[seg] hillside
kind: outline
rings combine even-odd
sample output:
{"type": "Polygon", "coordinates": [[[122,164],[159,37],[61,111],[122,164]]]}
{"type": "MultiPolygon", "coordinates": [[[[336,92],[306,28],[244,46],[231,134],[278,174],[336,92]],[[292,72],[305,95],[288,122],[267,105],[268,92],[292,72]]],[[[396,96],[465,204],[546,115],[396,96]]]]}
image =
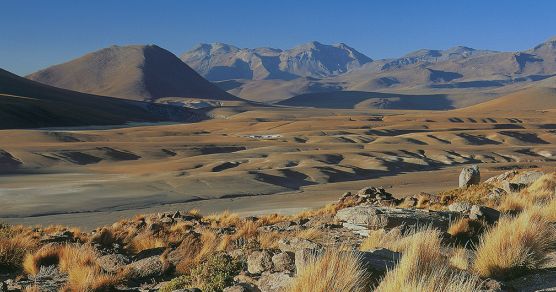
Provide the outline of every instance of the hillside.
{"type": "Polygon", "coordinates": [[[53,87],[42,84],[23,78],[4,70],[0,69],[0,129],[19,128],[54,127],[123,124],[129,122],[187,121],[200,120],[201,115],[193,111],[182,108],[138,102],[81,93],[53,87]]]}
{"type": "Polygon", "coordinates": [[[165,97],[177,97],[218,100],[238,100],[238,98],[223,91],[203,78],[171,53],[155,45],[145,46],[114,46],[100,50],[62,64],[50,67],[27,76],[31,80],[58,87],[86,93],[136,100],[152,101],[165,97]]]}

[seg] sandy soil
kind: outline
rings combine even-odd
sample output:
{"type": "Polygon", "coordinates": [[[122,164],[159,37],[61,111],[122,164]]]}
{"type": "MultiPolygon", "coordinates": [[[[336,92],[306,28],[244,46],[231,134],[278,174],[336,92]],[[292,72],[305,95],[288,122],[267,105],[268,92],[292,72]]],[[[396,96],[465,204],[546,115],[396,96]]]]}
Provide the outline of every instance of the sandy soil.
{"type": "Polygon", "coordinates": [[[100,130],[59,129],[55,130],[0,130],[0,221],[34,224],[64,223],[88,228],[112,222],[117,218],[156,211],[197,208],[204,212],[214,212],[228,209],[246,214],[265,212],[293,212],[305,208],[317,207],[336,199],[345,191],[353,191],[370,184],[392,187],[391,191],[399,196],[422,191],[433,192],[455,186],[460,167],[465,164],[480,163],[484,178],[506,169],[518,167],[550,167],[556,153],[554,129],[556,114],[552,111],[521,110],[516,112],[488,110],[435,112],[429,111],[330,110],[322,109],[278,108],[243,109],[225,108],[214,111],[216,119],[190,124],[162,125],[100,130]]]}

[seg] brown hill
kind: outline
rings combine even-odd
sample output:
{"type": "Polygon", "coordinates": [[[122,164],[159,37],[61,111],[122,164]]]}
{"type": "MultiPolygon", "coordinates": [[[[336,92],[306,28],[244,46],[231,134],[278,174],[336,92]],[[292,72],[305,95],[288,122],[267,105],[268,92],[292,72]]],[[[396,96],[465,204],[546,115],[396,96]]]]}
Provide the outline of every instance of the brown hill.
{"type": "Polygon", "coordinates": [[[545,110],[556,109],[556,88],[540,87],[531,87],[482,103],[458,110],[460,112],[511,112],[529,110],[545,110]]]}
{"type": "Polygon", "coordinates": [[[239,98],[225,92],[203,78],[173,54],[155,45],[137,46],[114,46],[97,51],[68,62],[50,67],[27,76],[29,79],[57,87],[88,93],[122,98],[134,100],[147,100],[151,101],[164,97],[178,97],[219,100],[239,100],[239,98]]]}
{"type": "Polygon", "coordinates": [[[44,85],[18,76],[7,71],[0,69],[0,129],[19,128],[54,127],[100,125],[110,125],[123,124],[129,122],[187,121],[200,119],[201,115],[192,110],[164,105],[154,104],[86,94],[44,85]]]}

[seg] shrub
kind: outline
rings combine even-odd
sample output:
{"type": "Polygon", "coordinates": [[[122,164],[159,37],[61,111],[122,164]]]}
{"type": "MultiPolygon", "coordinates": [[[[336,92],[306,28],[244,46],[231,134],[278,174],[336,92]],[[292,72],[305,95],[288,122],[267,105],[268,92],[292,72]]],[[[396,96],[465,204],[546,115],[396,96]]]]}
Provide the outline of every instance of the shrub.
{"type": "Polygon", "coordinates": [[[17,236],[12,237],[4,237],[0,238],[0,270],[5,271],[18,271],[22,269],[22,263],[24,258],[27,253],[32,251],[35,247],[35,243],[32,239],[22,236],[17,236]]]}
{"type": "Polygon", "coordinates": [[[233,284],[233,277],[239,273],[241,269],[241,264],[235,261],[227,255],[222,253],[217,253],[209,256],[197,266],[191,270],[190,274],[188,275],[181,276],[170,281],[170,282],[160,289],[161,292],[169,292],[177,289],[190,288],[198,288],[203,291],[210,292],[222,291],[224,288],[233,284]]]}

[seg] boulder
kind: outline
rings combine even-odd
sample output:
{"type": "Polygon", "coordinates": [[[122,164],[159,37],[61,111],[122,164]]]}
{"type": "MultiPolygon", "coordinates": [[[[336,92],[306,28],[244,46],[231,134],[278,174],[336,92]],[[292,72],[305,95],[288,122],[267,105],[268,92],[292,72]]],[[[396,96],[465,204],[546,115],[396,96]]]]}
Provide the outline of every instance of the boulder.
{"type": "Polygon", "coordinates": [[[517,193],[524,189],[525,189],[529,186],[527,184],[521,183],[515,183],[507,181],[503,181],[502,184],[502,188],[508,193],[517,193]]]}
{"type": "Polygon", "coordinates": [[[469,167],[464,167],[461,172],[459,178],[459,187],[462,188],[466,188],[472,185],[476,185],[480,183],[480,173],[478,165],[473,165],[469,167]]]}
{"type": "Polygon", "coordinates": [[[530,185],[544,175],[544,172],[538,171],[524,171],[520,172],[512,178],[511,182],[514,183],[520,184],[524,184],[528,186],[530,185]]]}
{"type": "Polygon", "coordinates": [[[105,271],[110,273],[114,273],[116,272],[121,268],[128,264],[129,264],[130,261],[128,257],[124,255],[120,254],[107,254],[109,255],[105,255],[98,258],[97,262],[101,268],[105,271]]]}
{"type": "Polygon", "coordinates": [[[486,221],[491,224],[497,222],[500,217],[500,213],[498,210],[491,208],[485,206],[473,205],[469,213],[469,218],[473,220],[478,220],[482,219],[486,221]]]}
{"type": "Polygon", "coordinates": [[[504,189],[500,188],[493,188],[489,193],[488,197],[487,198],[492,201],[498,201],[500,200],[502,196],[506,194],[506,192],[504,189]]]}
{"type": "Polygon", "coordinates": [[[251,284],[245,283],[240,283],[233,286],[229,287],[223,289],[223,292],[256,292],[260,291],[258,288],[251,284]]]}
{"type": "Polygon", "coordinates": [[[338,212],[335,219],[346,223],[375,228],[392,228],[400,226],[423,225],[430,225],[434,228],[444,229],[448,228],[450,222],[462,214],[455,212],[432,211],[426,210],[384,207],[366,206],[356,206],[343,209],[338,212]]]}
{"type": "Polygon", "coordinates": [[[258,288],[263,292],[278,292],[287,291],[287,289],[291,283],[293,279],[288,273],[282,272],[276,273],[265,273],[259,278],[258,283],[258,288]]]}
{"type": "Polygon", "coordinates": [[[353,224],[362,225],[369,225],[377,223],[380,219],[379,214],[380,216],[381,212],[377,210],[377,208],[370,206],[360,205],[362,206],[356,206],[342,209],[338,211],[335,217],[337,220],[353,224]]]}
{"type": "Polygon", "coordinates": [[[363,252],[359,251],[355,251],[356,255],[360,260],[363,266],[375,272],[380,273],[384,273],[388,270],[392,270],[399,261],[401,254],[384,248],[380,248],[382,249],[377,249],[363,252]]]}
{"type": "Polygon", "coordinates": [[[287,272],[294,271],[295,267],[295,263],[294,260],[295,254],[294,254],[290,252],[281,252],[272,256],[272,262],[274,267],[274,271],[281,272],[287,272]]]}
{"type": "Polygon", "coordinates": [[[265,271],[270,271],[273,267],[272,257],[269,251],[264,250],[259,251],[254,251],[248,256],[247,261],[248,272],[252,274],[259,274],[265,271]]]}
{"type": "Polygon", "coordinates": [[[128,278],[133,280],[148,279],[155,277],[159,277],[163,275],[166,270],[166,266],[159,256],[152,256],[130,263],[125,267],[128,272],[128,278]]]}
{"type": "Polygon", "coordinates": [[[467,213],[468,212],[471,210],[472,204],[468,202],[454,202],[448,206],[448,209],[453,212],[467,213]]]}
{"type": "Polygon", "coordinates": [[[367,187],[358,191],[356,195],[363,198],[370,199],[388,200],[393,198],[391,193],[386,192],[384,188],[368,187],[367,187]]]}
{"type": "Polygon", "coordinates": [[[322,248],[320,244],[311,241],[306,239],[300,238],[283,238],[278,241],[278,248],[283,251],[290,252],[296,252],[297,250],[306,249],[318,249],[322,248]]]}

